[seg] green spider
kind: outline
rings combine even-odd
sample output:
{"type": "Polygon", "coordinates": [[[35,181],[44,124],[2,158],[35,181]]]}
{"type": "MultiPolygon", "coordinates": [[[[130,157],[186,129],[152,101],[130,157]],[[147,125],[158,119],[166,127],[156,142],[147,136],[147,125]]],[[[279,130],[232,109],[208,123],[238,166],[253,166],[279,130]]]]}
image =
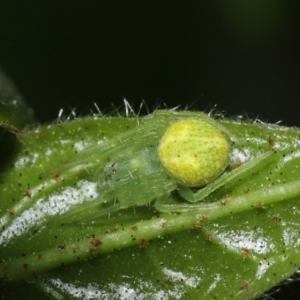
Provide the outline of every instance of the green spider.
{"type": "Polygon", "coordinates": [[[137,127],[108,140],[100,145],[90,147],[82,151],[78,157],[70,163],[55,170],[59,171],[84,168],[97,182],[99,197],[89,202],[85,202],[70,210],[68,214],[74,214],[81,211],[95,207],[93,218],[131,207],[145,205],[155,200],[155,208],[162,212],[187,211],[195,207],[190,203],[196,203],[201,201],[228,182],[255,167],[259,161],[264,160],[271,152],[266,152],[249,162],[245,162],[239,168],[231,168],[235,161],[232,155],[233,145],[238,143],[238,139],[225,129],[220,123],[204,114],[197,112],[175,112],[158,111],[149,116],[139,120],[137,127]],[[167,204],[169,195],[175,192],[183,198],[183,204],[167,204]]]}

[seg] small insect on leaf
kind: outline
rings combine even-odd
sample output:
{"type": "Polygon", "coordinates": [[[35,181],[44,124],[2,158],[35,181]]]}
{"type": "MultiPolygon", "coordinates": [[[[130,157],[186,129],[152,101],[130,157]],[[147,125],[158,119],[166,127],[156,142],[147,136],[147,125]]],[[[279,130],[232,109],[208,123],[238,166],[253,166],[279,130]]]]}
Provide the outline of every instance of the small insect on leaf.
{"type": "Polygon", "coordinates": [[[184,186],[193,187],[201,187],[211,182],[222,174],[224,170],[229,163],[230,157],[230,146],[225,136],[215,127],[204,121],[193,119],[179,121],[170,126],[162,138],[158,148],[158,156],[161,163],[169,175],[179,183],[184,186]]]}

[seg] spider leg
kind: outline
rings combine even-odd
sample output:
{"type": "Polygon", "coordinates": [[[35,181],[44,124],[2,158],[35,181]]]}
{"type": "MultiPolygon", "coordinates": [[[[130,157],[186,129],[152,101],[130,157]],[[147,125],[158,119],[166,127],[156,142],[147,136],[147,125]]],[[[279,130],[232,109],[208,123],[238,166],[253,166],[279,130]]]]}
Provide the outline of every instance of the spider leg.
{"type": "Polygon", "coordinates": [[[71,222],[82,223],[98,219],[113,213],[117,213],[121,210],[131,209],[137,206],[143,206],[149,203],[156,198],[159,198],[166,194],[168,194],[177,188],[176,182],[166,177],[165,173],[158,169],[157,171],[140,177],[136,177],[121,181],[111,187],[105,185],[99,188],[99,198],[96,198],[91,201],[85,201],[59,216],[56,217],[55,221],[64,219],[67,222],[71,222]]]}
{"type": "MultiPolygon", "coordinates": [[[[245,163],[239,167],[222,175],[217,179],[203,188],[194,193],[190,188],[180,185],[177,186],[177,191],[182,198],[183,198],[190,203],[178,204],[166,204],[167,196],[165,196],[157,200],[155,205],[156,209],[162,212],[184,211],[196,209],[191,203],[195,203],[203,200],[213,192],[227,183],[244,174],[255,169],[255,167],[260,166],[263,161],[267,158],[274,152],[269,151],[250,161],[245,163]]],[[[208,206],[207,202],[199,205],[199,209],[202,206],[208,206]]]]}

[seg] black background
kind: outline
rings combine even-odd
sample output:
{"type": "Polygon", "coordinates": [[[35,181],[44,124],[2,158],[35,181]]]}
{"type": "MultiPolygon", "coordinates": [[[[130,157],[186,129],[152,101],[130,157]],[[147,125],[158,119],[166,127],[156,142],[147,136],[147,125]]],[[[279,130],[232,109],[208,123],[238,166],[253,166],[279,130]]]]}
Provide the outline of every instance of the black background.
{"type": "MultiPolygon", "coordinates": [[[[217,110],[226,111],[228,116],[244,115],[273,123],[282,120],[283,125],[300,126],[299,109],[300,85],[300,18],[298,1],[257,0],[247,1],[236,0],[226,1],[74,1],[0,1],[0,63],[6,72],[14,81],[30,106],[34,108],[36,115],[41,122],[50,122],[58,117],[61,108],[67,117],[75,107],[77,115],[83,115],[95,111],[94,102],[104,112],[109,112],[122,106],[124,97],[136,111],[144,100],[150,111],[158,107],[172,108],[177,106],[208,111],[217,105],[217,110]]],[[[294,283],[275,295],[273,299],[297,299],[292,294],[300,283],[294,283]]]]}

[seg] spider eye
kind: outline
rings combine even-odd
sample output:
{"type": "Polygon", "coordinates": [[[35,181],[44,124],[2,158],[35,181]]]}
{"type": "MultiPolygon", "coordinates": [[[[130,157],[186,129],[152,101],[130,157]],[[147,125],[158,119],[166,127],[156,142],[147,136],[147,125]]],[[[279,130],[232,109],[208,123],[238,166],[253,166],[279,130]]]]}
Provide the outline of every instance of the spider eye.
{"type": "Polygon", "coordinates": [[[192,187],[201,187],[211,182],[221,175],[228,164],[230,159],[230,146],[225,136],[215,127],[203,121],[194,119],[189,119],[176,122],[169,127],[160,141],[158,148],[158,156],[162,165],[168,174],[179,183],[185,186],[192,187]]]}

